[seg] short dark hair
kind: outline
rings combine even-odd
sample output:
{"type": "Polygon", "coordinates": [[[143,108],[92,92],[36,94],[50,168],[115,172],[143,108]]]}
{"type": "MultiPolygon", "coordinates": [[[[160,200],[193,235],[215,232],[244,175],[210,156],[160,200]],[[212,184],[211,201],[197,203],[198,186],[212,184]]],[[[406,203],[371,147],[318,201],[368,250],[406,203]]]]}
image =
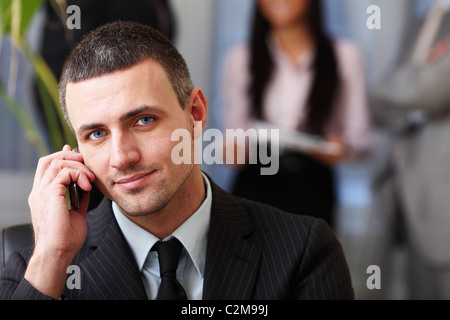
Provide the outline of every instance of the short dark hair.
{"type": "Polygon", "coordinates": [[[193,87],[188,68],[184,59],[169,39],[157,30],[149,26],[134,22],[115,21],[101,26],[87,34],[74,48],[64,64],[59,84],[59,99],[65,119],[71,127],[67,112],[66,101],[66,88],[68,83],[81,81],[101,76],[116,71],[127,69],[147,59],[152,59],[160,64],[166,72],[182,108],[188,103],[193,87]]]}

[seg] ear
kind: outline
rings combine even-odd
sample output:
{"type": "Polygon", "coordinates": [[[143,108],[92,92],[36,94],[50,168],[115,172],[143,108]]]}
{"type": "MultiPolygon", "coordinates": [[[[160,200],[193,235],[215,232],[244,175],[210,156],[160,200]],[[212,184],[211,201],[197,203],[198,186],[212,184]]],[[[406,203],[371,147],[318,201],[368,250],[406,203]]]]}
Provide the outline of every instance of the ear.
{"type": "Polygon", "coordinates": [[[192,90],[190,98],[189,110],[192,122],[191,124],[194,132],[194,140],[200,137],[206,125],[207,117],[207,100],[204,95],[200,88],[197,87],[192,90]]]}

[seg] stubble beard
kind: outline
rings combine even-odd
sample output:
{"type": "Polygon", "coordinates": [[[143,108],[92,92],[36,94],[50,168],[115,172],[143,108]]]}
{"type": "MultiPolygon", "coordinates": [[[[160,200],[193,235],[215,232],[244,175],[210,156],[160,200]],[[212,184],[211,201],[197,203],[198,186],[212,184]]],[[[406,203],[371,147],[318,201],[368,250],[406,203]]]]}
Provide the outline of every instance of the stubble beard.
{"type": "MultiPolygon", "coordinates": [[[[123,213],[131,217],[143,217],[159,213],[169,204],[180,191],[193,171],[193,165],[190,165],[183,178],[176,186],[171,188],[170,183],[166,178],[161,180],[149,190],[147,186],[126,191],[126,197],[117,196],[115,201],[123,213]],[[131,195],[131,199],[126,199],[130,197],[131,195]]],[[[160,174],[157,172],[153,174],[160,174]]]]}

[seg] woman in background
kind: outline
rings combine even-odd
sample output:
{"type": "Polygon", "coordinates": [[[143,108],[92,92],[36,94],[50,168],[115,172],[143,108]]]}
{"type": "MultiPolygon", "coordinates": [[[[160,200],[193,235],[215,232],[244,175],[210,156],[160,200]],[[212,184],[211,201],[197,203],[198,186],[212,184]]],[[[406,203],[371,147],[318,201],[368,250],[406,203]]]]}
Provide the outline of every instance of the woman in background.
{"type": "MultiPolygon", "coordinates": [[[[239,167],[233,190],[236,195],[270,204],[290,212],[321,217],[334,228],[335,192],[333,165],[342,160],[358,157],[370,148],[370,128],[366,97],[365,79],[361,57],[357,48],[348,41],[332,40],[325,33],[322,21],[321,0],[257,0],[250,42],[233,47],[226,58],[224,91],[225,109],[225,129],[251,128],[255,121],[262,121],[285,132],[299,132],[312,134],[334,144],[336,152],[330,153],[320,149],[306,149],[301,152],[284,148],[280,154],[279,171],[274,175],[260,175],[260,164],[248,164],[239,167]]],[[[226,147],[236,148],[241,146],[231,145],[226,147]]]]}

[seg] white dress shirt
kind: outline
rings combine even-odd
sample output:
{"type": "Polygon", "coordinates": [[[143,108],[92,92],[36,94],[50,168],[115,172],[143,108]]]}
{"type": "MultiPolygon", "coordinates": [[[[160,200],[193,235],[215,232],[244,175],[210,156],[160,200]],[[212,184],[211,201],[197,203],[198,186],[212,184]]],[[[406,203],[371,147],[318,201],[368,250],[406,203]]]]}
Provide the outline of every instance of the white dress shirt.
{"type": "MultiPolygon", "coordinates": [[[[207,243],[207,235],[209,226],[212,200],[212,193],[210,184],[207,177],[203,174],[203,178],[206,189],[206,196],[204,201],[195,213],[168,237],[162,241],[175,237],[183,244],[183,248],[177,270],[177,278],[185,290],[189,300],[202,300],[203,284],[207,243]]],[[[152,247],[159,239],[134,223],[123,214],[115,202],[113,202],[112,207],[114,214],[120,228],[126,239],[137,262],[148,298],[152,300],[156,299],[160,283],[161,283],[157,253],[154,251],[150,251],[152,247]]]]}

